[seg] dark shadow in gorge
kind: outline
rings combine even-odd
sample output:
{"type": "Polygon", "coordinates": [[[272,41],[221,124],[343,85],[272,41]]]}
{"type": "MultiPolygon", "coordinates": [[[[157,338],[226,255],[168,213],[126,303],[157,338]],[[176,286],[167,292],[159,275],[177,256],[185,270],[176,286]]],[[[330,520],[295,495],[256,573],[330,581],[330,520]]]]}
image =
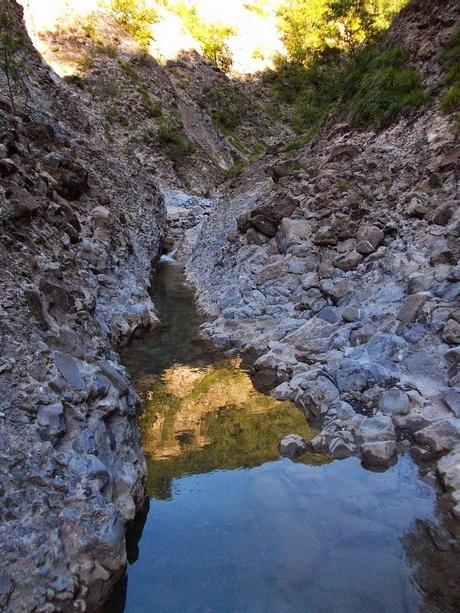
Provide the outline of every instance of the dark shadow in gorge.
{"type": "Polygon", "coordinates": [[[152,298],[160,317],[161,325],[152,332],[151,337],[140,341],[134,341],[123,351],[122,360],[136,384],[137,392],[144,393],[160,374],[174,364],[186,364],[190,367],[204,367],[224,357],[222,353],[199,334],[199,329],[204,320],[203,316],[196,310],[194,291],[184,284],[183,267],[164,259],[159,262],[152,279],[152,298]]]}
{"type": "Polygon", "coordinates": [[[411,530],[404,536],[402,540],[408,559],[415,569],[414,576],[424,595],[424,611],[444,613],[448,612],[457,613],[460,609],[460,542],[452,533],[449,528],[454,528],[451,518],[439,512],[441,523],[430,521],[417,520],[411,530]]]}
{"type": "MultiPolygon", "coordinates": [[[[146,497],[144,506],[127,528],[125,536],[126,540],[127,560],[129,565],[134,564],[137,560],[139,556],[139,545],[150,507],[150,499],[146,497]]],[[[104,605],[94,613],[124,613],[126,605],[127,590],[128,584],[128,575],[126,573],[115,586],[109,598],[104,605]]]]}

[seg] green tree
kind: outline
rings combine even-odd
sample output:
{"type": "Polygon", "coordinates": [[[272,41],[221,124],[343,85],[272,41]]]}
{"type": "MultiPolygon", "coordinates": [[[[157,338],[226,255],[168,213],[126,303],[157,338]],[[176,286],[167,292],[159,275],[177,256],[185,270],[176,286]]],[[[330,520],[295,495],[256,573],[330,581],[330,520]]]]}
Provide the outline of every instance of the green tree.
{"type": "Polygon", "coordinates": [[[377,34],[388,27],[393,17],[408,0],[285,0],[278,10],[278,25],[287,54],[288,60],[299,64],[308,65],[327,49],[335,48],[347,53],[355,53],[359,47],[373,40],[377,34]]]}
{"type": "Polygon", "coordinates": [[[371,40],[375,35],[377,30],[376,25],[376,13],[373,12],[368,0],[333,0],[328,3],[327,10],[325,14],[325,20],[329,27],[328,36],[333,46],[344,49],[352,55],[358,47],[371,40]]]}
{"type": "Polygon", "coordinates": [[[124,29],[144,48],[148,48],[152,40],[151,25],[157,21],[158,17],[157,12],[143,0],[110,0],[109,11],[120,26],[124,29]]]}
{"type": "Polygon", "coordinates": [[[15,86],[23,77],[25,73],[25,66],[24,59],[19,52],[24,48],[25,40],[21,33],[16,30],[12,21],[7,13],[1,12],[0,15],[0,68],[5,74],[7,85],[7,94],[10,100],[13,112],[16,113],[15,95],[14,90],[15,86]]]}
{"type": "Polygon", "coordinates": [[[173,12],[181,18],[184,25],[195,39],[202,44],[203,55],[212,61],[222,70],[226,72],[230,69],[233,64],[233,60],[230,49],[227,42],[229,37],[235,34],[235,29],[227,25],[216,23],[206,23],[200,18],[196,5],[188,5],[182,1],[172,8],[173,12]]]}
{"type": "Polygon", "coordinates": [[[296,63],[303,64],[308,62],[317,51],[323,48],[324,44],[325,23],[323,17],[325,13],[327,4],[326,0],[287,0],[279,9],[277,14],[278,20],[278,24],[287,53],[289,59],[296,63]]]}

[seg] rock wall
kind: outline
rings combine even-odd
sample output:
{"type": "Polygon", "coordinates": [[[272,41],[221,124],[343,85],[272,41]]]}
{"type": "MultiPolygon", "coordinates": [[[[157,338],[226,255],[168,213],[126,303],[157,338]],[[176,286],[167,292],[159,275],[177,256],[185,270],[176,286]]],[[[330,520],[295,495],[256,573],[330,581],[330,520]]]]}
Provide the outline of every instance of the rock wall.
{"type": "MultiPolygon", "coordinates": [[[[437,470],[453,515],[460,520],[460,381],[458,372],[460,335],[459,200],[460,151],[458,133],[452,120],[428,105],[416,116],[398,122],[382,131],[357,130],[331,119],[315,140],[294,158],[272,155],[251,166],[219,192],[218,200],[202,230],[187,266],[189,280],[195,285],[200,305],[214,320],[203,329],[216,343],[238,347],[256,357],[254,370],[270,378],[273,396],[296,401],[308,418],[321,418],[324,429],[312,443],[315,450],[322,450],[338,458],[359,454],[368,466],[389,466],[398,452],[410,449],[419,461],[438,461],[437,470]]],[[[441,82],[439,55],[445,42],[460,21],[458,3],[443,5],[441,20],[436,3],[414,2],[397,20],[389,38],[412,32],[413,57],[430,87],[441,82]]]]}
{"type": "Polygon", "coordinates": [[[0,330],[0,557],[0,610],[5,611],[94,611],[104,600],[126,567],[125,527],[143,505],[146,468],[137,426],[140,404],[116,352],[117,347],[156,324],[157,318],[147,291],[152,263],[159,251],[165,221],[164,200],[147,173],[106,136],[102,124],[81,103],[79,97],[46,66],[30,46],[22,26],[20,9],[10,0],[1,4],[12,16],[16,33],[24,37],[20,55],[25,63],[22,82],[15,85],[15,112],[6,97],[4,74],[0,73],[0,330]]]}

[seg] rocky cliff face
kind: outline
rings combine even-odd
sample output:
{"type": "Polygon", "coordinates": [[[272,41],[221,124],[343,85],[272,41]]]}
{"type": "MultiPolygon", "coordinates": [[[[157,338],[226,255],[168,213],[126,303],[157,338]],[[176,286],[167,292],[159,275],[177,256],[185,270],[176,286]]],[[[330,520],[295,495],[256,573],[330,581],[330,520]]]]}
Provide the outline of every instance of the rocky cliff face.
{"type": "MultiPolygon", "coordinates": [[[[96,610],[125,569],[126,556],[124,529],[144,501],[145,466],[137,426],[139,402],[120,363],[116,348],[158,322],[147,291],[152,264],[159,252],[166,224],[163,198],[157,185],[169,190],[171,242],[186,231],[178,252],[212,322],[204,328],[214,341],[256,356],[255,371],[269,379],[275,397],[294,399],[308,417],[321,418],[324,428],[312,445],[336,457],[359,454],[366,464],[385,466],[409,446],[420,461],[435,461],[452,517],[460,517],[459,298],[459,142],[454,123],[428,103],[420,113],[380,131],[354,129],[331,118],[315,140],[293,157],[270,153],[221,186],[214,199],[191,198],[176,188],[188,187],[202,196],[219,183],[240,155],[249,157],[262,132],[268,145],[289,135],[289,129],[268,122],[256,100],[257,84],[239,85],[192,54],[164,67],[149,59],[112,23],[95,24],[107,28],[116,52],[84,33],[84,26],[45,35],[50,61],[87,58],[80,77],[61,80],[26,43],[19,53],[27,68],[14,110],[2,95],[0,106],[0,449],[1,540],[0,609],[8,611],[96,610]],[[239,138],[219,125],[218,110],[238,88],[247,107],[239,138]]],[[[442,85],[439,51],[459,20],[458,4],[426,1],[414,2],[396,22],[388,38],[406,43],[434,98],[442,85]]],[[[12,0],[3,0],[19,32],[24,33],[19,8],[12,0]]]]}
{"type": "MultiPolygon", "coordinates": [[[[437,470],[453,515],[460,520],[460,395],[458,367],[460,334],[459,203],[459,134],[452,120],[427,104],[422,112],[382,130],[358,130],[330,119],[316,139],[295,157],[273,155],[258,162],[220,190],[216,205],[199,233],[191,231],[186,246],[196,245],[187,267],[189,280],[197,287],[200,305],[214,318],[205,330],[216,343],[238,347],[256,357],[255,370],[270,377],[274,397],[294,400],[308,416],[322,419],[323,429],[312,445],[338,458],[359,454],[367,465],[388,466],[400,451],[410,448],[419,461],[438,461],[437,470]]],[[[460,21],[458,3],[446,3],[441,12],[434,2],[414,2],[396,21],[388,39],[410,41],[412,58],[423,74],[426,85],[438,92],[442,81],[439,57],[444,44],[460,21]]]]}
{"type": "Polygon", "coordinates": [[[269,99],[266,86],[259,80],[236,81],[230,78],[213,63],[194,51],[183,51],[174,59],[161,63],[150,55],[105,11],[98,9],[95,1],[95,11],[88,16],[82,16],[70,4],[68,12],[50,31],[35,31],[36,16],[25,2],[27,24],[34,36],[34,41],[43,57],[68,83],[68,91],[85,112],[79,119],[82,129],[87,129],[86,123],[98,124],[134,164],[139,165],[164,189],[181,188],[204,196],[216,185],[222,182],[235,163],[242,163],[257,152],[259,156],[271,142],[278,141],[292,132],[282,122],[269,117],[266,110],[269,99]]]}
{"type": "MultiPolygon", "coordinates": [[[[16,112],[3,97],[0,108],[0,430],[1,462],[0,475],[1,541],[0,609],[7,611],[93,610],[103,601],[126,566],[124,528],[144,503],[145,464],[136,423],[141,405],[119,363],[116,347],[155,324],[157,319],[147,291],[152,263],[158,253],[165,220],[163,198],[142,167],[129,161],[66,84],[58,80],[24,39],[20,52],[27,74],[15,101],[16,112]]],[[[4,3],[20,35],[22,16],[15,2],[4,3]]],[[[5,91],[4,74],[0,74],[0,88],[5,91]]]]}

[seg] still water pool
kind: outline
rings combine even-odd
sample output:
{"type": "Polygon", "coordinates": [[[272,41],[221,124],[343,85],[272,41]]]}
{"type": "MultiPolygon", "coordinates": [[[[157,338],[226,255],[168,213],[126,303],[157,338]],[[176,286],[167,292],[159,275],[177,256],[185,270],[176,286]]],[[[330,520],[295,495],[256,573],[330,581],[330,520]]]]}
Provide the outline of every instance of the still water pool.
{"type": "Polygon", "coordinates": [[[425,527],[435,520],[435,491],[419,478],[417,468],[405,455],[389,470],[378,473],[364,470],[356,458],[333,462],[317,454],[306,455],[298,461],[279,458],[276,445],[281,436],[295,431],[310,439],[315,433],[294,405],[278,401],[257,392],[237,359],[225,360],[197,336],[200,321],[191,293],[184,285],[181,269],[176,264],[163,262],[156,277],[154,299],[163,322],[161,327],[129,349],[123,357],[147,406],[141,425],[149,471],[148,492],[150,504],[138,550],[134,548],[123,594],[117,596],[116,610],[132,613],[323,612],[385,612],[433,610],[449,610],[444,607],[424,609],[425,593],[420,586],[425,573],[424,541],[425,527]]]}

